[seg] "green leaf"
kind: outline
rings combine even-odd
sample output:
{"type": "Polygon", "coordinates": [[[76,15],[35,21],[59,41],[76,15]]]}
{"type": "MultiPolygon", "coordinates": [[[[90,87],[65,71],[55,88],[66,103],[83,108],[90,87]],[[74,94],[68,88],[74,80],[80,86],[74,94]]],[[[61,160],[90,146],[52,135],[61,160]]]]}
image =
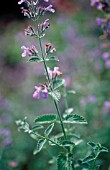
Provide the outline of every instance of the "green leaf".
{"type": "Polygon", "coordinates": [[[67,140],[65,140],[61,143],[65,146],[75,146],[75,143],[72,142],[67,140]]]}
{"type": "Polygon", "coordinates": [[[65,84],[65,80],[63,79],[56,79],[58,80],[54,80],[53,83],[53,89],[55,90],[65,84]]]}
{"type": "Polygon", "coordinates": [[[40,58],[38,57],[34,57],[28,60],[30,61],[27,62],[39,62],[37,63],[44,61],[40,58]]]}
{"type": "Polygon", "coordinates": [[[40,139],[37,144],[36,148],[33,153],[34,155],[38,153],[42,150],[43,147],[46,142],[46,139],[40,139]]]}
{"type": "Polygon", "coordinates": [[[33,138],[33,139],[38,141],[38,137],[34,134],[30,134],[30,137],[33,138]]]}
{"type": "Polygon", "coordinates": [[[53,124],[49,125],[47,129],[46,129],[44,133],[47,137],[52,131],[54,126],[54,122],[53,124]]]}
{"type": "Polygon", "coordinates": [[[107,148],[102,146],[100,149],[100,152],[108,152],[108,149],[107,148]]]}
{"type": "Polygon", "coordinates": [[[66,122],[65,120],[64,123],[72,123],[83,124],[87,124],[87,122],[85,118],[79,115],[71,113],[72,114],[67,115],[65,118],[66,122]]]}
{"type": "Polygon", "coordinates": [[[94,149],[96,146],[97,145],[93,142],[88,142],[87,144],[94,149]]]}
{"type": "Polygon", "coordinates": [[[69,170],[67,169],[72,170],[71,167],[71,160],[64,154],[66,153],[60,153],[60,155],[58,157],[57,162],[58,170],[69,170]]]}
{"type": "Polygon", "coordinates": [[[56,121],[56,114],[45,114],[47,115],[42,115],[37,117],[35,120],[36,123],[42,123],[40,124],[47,123],[51,123],[56,121]]]}
{"type": "Polygon", "coordinates": [[[59,61],[58,57],[56,56],[50,56],[46,59],[48,61],[50,60],[53,61],[51,60],[55,61],[59,61]]]}
{"type": "Polygon", "coordinates": [[[56,90],[52,92],[49,92],[49,94],[54,100],[58,102],[60,100],[61,96],[60,92],[57,90],[56,90]]]}
{"type": "Polygon", "coordinates": [[[36,130],[44,128],[42,125],[35,125],[37,126],[33,126],[31,130],[33,131],[37,131],[36,130]]]}
{"type": "Polygon", "coordinates": [[[89,157],[88,155],[85,159],[84,158],[82,162],[85,163],[89,162],[95,159],[94,158],[91,154],[89,157]]]}
{"type": "Polygon", "coordinates": [[[92,148],[96,158],[97,158],[100,153],[103,152],[108,152],[108,149],[107,148],[102,146],[100,143],[88,142],[88,145],[92,148]]]}

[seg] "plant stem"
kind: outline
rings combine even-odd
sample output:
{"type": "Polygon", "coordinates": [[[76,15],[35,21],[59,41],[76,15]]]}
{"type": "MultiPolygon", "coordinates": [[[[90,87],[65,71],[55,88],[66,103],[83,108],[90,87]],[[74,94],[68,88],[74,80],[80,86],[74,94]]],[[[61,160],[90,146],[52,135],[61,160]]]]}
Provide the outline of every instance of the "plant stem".
{"type": "MultiPolygon", "coordinates": [[[[42,46],[41,38],[40,37],[39,32],[39,28],[38,30],[38,37],[40,49],[42,55],[44,66],[46,73],[48,81],[49,84],[50,82],[50,80],[48,72],[46,63],[43,51],[42,46]]],[[[61,112],[60,111],[57,103],[55,99],[54,102],[59,118],[59,119],[61,123],[62,130],[64,135],[65,141],[67,139],[64,127],[61,115],[61,112]]],[[[52,92],[53,92],[53,91],[52,87],[50,87],[52,92]]],[[[38,28],[38,26],[36,27],[38,28]]],[[[38,24],[37,23],[37,25],[38,25],[38,24]]]]}
{"type": "Polygon", "coordinates": [[[58,146],[59,147],[63,147],[61,148],[66,149],[64,147],[53,141],[47,137],[45,136],[43,136],[37,133],[32,132],[33,134],[43,139],[45,139],[58,146]]]}

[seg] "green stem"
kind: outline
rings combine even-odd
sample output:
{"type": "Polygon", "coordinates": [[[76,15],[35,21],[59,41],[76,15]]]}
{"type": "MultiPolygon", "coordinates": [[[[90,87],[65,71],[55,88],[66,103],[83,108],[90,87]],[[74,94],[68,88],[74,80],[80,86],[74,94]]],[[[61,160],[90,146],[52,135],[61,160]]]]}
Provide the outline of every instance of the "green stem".
{"type": "Polygon", "coordinates": [[[61,123],[62,130],[64,135],[65,141],[67,139],[66,134],[63,123],[60,111],[57,103],[55,99],[54,102],[59,118],[61,123]]]}
{"type": "Polygon", "coordinates": [[[66,149],[64,147],[53,141],[47,137],[45,136],[43,136],[37,133],[32,132],[33,134],[43,139],[45,139],[49,141],[59,147],[63,147],[61,148],[66,149]]]}
{"type": "MultiPolygon", "coordinates": [[[[38,32],[38,37],[40,49],[42,55],[44,66],[46,73],[48,81],[49,84],[50,82],[50,80],[48,72],[46,63],[43,51],[42,46],[41,37],[40,39],[39,30],[37,26],[38,32]]],[[[61,115],[58,105],[55,99],[54,102],[59,118],[59,119],[61,123],[62,131],[63,131],[65,140],[67,139],[64,127],[61,115]]],[[[53,91],[52,87],[50,87],[52,92],[53,92],[53,91]]],[[[37,25],[38,25],[38,24],[37,23],[37,25]]]]}

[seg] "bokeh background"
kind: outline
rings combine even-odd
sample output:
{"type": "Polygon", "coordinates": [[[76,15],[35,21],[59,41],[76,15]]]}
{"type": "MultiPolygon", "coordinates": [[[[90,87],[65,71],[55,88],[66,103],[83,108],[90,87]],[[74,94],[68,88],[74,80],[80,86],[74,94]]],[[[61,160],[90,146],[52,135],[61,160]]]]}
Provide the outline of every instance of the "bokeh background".
{"type": "MultiPolygon", "coordinates": [[[[57,48],[57,55],[61,61],[58,64],[63,73],[63,75],[66,81],[67,89],[72,89],[76,91],[76,94],[68,96],[68,101],[69,107],[73,107],[76,112],[85,116],[88,121],[88,126],[77,126],[76,131],[81,134],[81,138],[87,142],[91,140],[95,142],[99,142],[109,149],[110,147],[110,66],[107,66],[102,56],[105,51],[102,48],[104,42],[99,37],[102,33],[96,24],[96,17],[101,16],[100,12],[90,6],[90,1],[80,0],[55,0],[51,1],[54,5],[56,10],[56,14],[47,16],[51,21],[51,26],[44,39],[44,44],[47,42],[51,42],[57,48]]],[[[37,44],[36,39],[24,37],[24,29],[31,23],[28,19],[24,18],[17,3],[17,0],[6,1],[0,0],[0,75],[0,170],[40,170],[44,169],[53,170],[55,169],[56,164],[46,163],[51,159],[51,155],[45,150],[36,156],[33,156],[33,151],[37,143],[26,134],[17,131],[16,120],[27,116],[31,126],[36,116],[40,114],[55,112],[54,106],[51,102],[51,99],[37,101],[32,98],[32,94],[34,90],[34,86],[44,79],[43,67],[40,64],[26,63],[26,60],[21,58],[21,46],[26,45],[37,44]]],[[[99,160],[101,164],[101,170],[108,170],[110,163],[110,153],[100,155],[99,160]]],[[[75,151],[77,157],[81,158],[88,149],[88,145],[83,151],[82,147],[79,154],[80,149],[75,151]]],[[[60,108],[63,113],[65,106],[62,99],[60,103],[60,108]]],[[[57,153],[57,150],[51,148],[51,153],[57,153]]]]}

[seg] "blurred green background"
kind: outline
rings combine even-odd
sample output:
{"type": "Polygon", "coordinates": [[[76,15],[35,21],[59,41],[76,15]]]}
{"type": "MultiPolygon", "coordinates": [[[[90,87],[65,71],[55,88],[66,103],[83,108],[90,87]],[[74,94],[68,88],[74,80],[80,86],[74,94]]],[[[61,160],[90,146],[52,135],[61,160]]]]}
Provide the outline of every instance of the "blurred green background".
{"type": "MultiPolygon", "coordinates": [[[[50,15],[46,16],[51,20],[51,26],[44,39],[44,44],[47,42],[51,42],[57,48],[57,55],[61,61],[58,64],[66,81],[67,89],[72,89],[76,91],[76,94],[68,96],[68,101],[69,107],[73,107],[76,112],[85,116],[88,122],[88,126],[77,126],[76,130],[86,142],[90,141],[99,142],[109,149],[110,149],[110,68],[106,68],[104,62],[101,57],[104,51],[101,48],[101,41],[98,36],[101,35],[101,31],[96,24],[96,17],[101,15],[100,12],[90,7],[90,2],[82,0],[74,1],[76,0],[55,0],[57,1],[52,1],[57,11],[55,15],[50,15]]],[[[34,86],[43,80],[44,78],[43,66],[39,64],[26,63],[26,60],[21,58],[21,46],[24,45],[28,46],[32,44],[38,45],[36,39],[25,37],[23,31],[30,24],[34,25],[20,14],[20,11],[17,0],[8,5],[10,10],[6,11],[4,1],[1,1],[0,26],[1,24],[0,35],[0,170],[41,170],[43,169],[54,170],[56,165],[47,162],[52,159],[50,155],[57,154],[57,150],[51,148],[51,154],[44,149],[41,153],[36,156],[33,156],[33,151],[37,143],[27,135],[29,134],[20,133],[17,131],[17,127],[15,123],[16,120],[27,116],[31,125],[33,125],[33,121],[37,115],[48,113],[55,112],[54,106],[50,99],[37,101],[32,98],[32,95],[34,91],[34,86]]],[[[110,160],[110,153],[100,155],[99,161],[101,162],[101,170],[109,170],[110,160]]],[[[75,149],[76,157],[80,158],[84,155],[88,148],[84,149],[79,145],[79,149],[75,149]],[[79,152],[81,148],[81,153],[79,152]]],[[[62,112],[63,112],[65,108],[63,98],[59,104],[62,112]]]]}

